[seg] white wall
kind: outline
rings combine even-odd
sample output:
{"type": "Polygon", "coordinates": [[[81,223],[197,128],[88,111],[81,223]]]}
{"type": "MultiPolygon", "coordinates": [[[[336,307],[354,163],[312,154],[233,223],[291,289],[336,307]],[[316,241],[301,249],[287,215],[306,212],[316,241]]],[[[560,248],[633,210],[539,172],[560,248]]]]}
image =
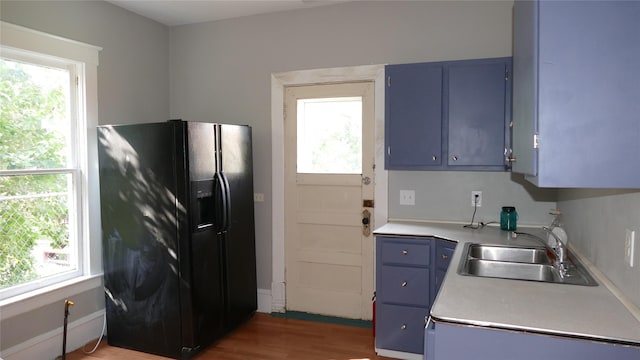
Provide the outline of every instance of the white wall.
{"type": "MultiPolygon", "coordinates": [[[[336,5],[171,28],[171,116],[192,120],[208,120],[250,124],[254,130],[255,191],[265,193],[265,202],[256,204],[258,288],[271,289],[271,250],[272,242],[271,185],[272,166],[271,162],[270,73],[309,69],[378,64],[511,56],[512,2],[506,1],[487,2],[483,1],[421,1],[399,2],[359,1],[336,5]]],[[[413,214],[400,214],[412,217],[437,212],[440,206],[430,202],[416,207],[413,214]]],[[[449,179],[456,179],[458,174],[445,174],[434,187],[446,192],[449,179]]],[[[397,177],[409,182],[420,182],[427,174],[417,172],[397,177]]],[[[523,207],[531,208],[526,195],[520,194],[519,201],[523,207]]],[[[465,208],[454,216],[460,220],[467,219],[465,208]]],[[[509,184],[508,176],[502,183],[509,184]]]]}
{"type": "MultiPolygon", "coordinates": [[[[165,26],[102,1],[13,1],[1,0],[0,5],[0,20],[70,39],[102,47],[98,69],[99,124],[164,121],[169,117],[169,30],[165,26]]],[[[92,333],[74,332],[68,344],[78,343],[76,335],[89,339],[98,337],[103,318],[99,315],[104,310],[104,293],[99,278],[91,288],[77,292],[59,291],[47,301],[24,302],[37,304],[37,309],[24,313],[12,305],[12,315],[2,314],[0,325],[0,350],[5,358],[34,358],[15,351],[25,350],[29,347],[38,347],[38,341],[45,345],[41,349],[48,349],[49,344],[55,344],[55,353],[49,353],[51,359],[58,355],[62,337],[61,333],[64,298],[74,300],[76,304],[72,309],[69,321],[72,325],[84,326],[89,322],[98,326],[98,330],[92,333]],[[5,354],[8,348],[14,354],[5,354]]],[[[95,274],[101,271],[101,245],[98,241],[91,244],[92,270],[95,274]]],[[[89,204],[96,207],[100,204],[89,204]]]]}
{"type": "Polygon", "coordinates": [[[569,237],[569,242],[590,259],[636,306],[640,307],[640,189],[624,190],[608,189],[604,190],[582,189],[560,190],[558,206],[563,213],[562,220],[569,237]],[[635,263],[633,268],[627,266],[624,261],[625,229],[635,231],[635,263]]]}

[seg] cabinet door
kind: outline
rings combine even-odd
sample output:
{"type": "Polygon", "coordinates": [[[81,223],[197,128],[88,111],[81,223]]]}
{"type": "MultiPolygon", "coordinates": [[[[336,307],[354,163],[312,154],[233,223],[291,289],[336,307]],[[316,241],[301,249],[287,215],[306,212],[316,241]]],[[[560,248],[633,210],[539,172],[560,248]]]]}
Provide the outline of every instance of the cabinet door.
{"type": "Polygon", "coordinates": [[[386,67],[387,85],[385,97],[385,142],[386,148],[385,169],[423,169],[427,167],[439,167],[442,163],[442,120],[443,116],[442,101],[443,68],[441,63],[422,63],[418,64],[390,65],[386,67]]]}
{"type": "Polygon", "coordinates": [[[425,320],[429,313],[429,309],[426,308],[401,306],[381,304],[379,305],[380,311],[377,315],[376,340],[376,347],[391,350],[419,354],[423,353],[423,348],[425,320]]]}
{"type": "Polygon", "coordinates": [[[436,256],[435,263],[437,268],[446,271],[451,261],[452,256],[454,251],[456,247],[456,244],[452,242],[441,240],[437,240],[436,245],[436,256]]]}
{"type": "Polygon", "coordinates": [[[435,270],[433,271],[434,277],[432,284],[430,303],[433,304],[441,286],[449,266],[452,257],[455,250],[456,244],[452,242],[441,240],[436,240],[436,250],[434,263],[435,265],[435,270]]]}
{"type": "Polygon", "coordinates": [[[638,188],[640,184],[640,148],[638,118],[640,111],[640,32],[638,28],[640,21],[640,1],[516,1],[514,9],[514,152],[516,160],[513,171],[531,175],[528,180],[541,187],[574,188],[638,188]],[[540,143],[534,150],[534,133],[540,143]]]}
{"type": "Polygon", "coordinates": [[[538,49],[536,45],[538,40],[537,26],[538,10],[537,3],[530,1],[515,1],[514,7],[513,76],[514,80],[513,85],[513,126],[512,130],[513,138],[513,157],[515,161],[512,165],[512,171],[533,176],[537,175],[537,151],[534,147],[534,135],[537,131],[537,104],[538,98],[537,85],[538,69],[537,65],[538,49]]]}
{"type": "Polygon", "coordinates": [[[472,326],[462,326],[444,323],[436,323],[433,345],[433,357],[427,360],[458,360],[477,359],[510,360],[514,359],[525,360],[554,359],[600,359],[637,360],[640,356],[640,348],[602,342],[583,340],[566,337],[494,329],[472,326]]]}
{"type": "Polygon", "coordinates": [[[495,168],[497,170],[505,170],[505,150],[508,146],[507,142],[509,138],[505,133],[510,119],[510,82],[509,77],[511,62],[507,59],[489,59],[483,60],[452,62],[448,67],[448,156],[447,161],[449,166],[472,166],[485,169],[495,168]]]}

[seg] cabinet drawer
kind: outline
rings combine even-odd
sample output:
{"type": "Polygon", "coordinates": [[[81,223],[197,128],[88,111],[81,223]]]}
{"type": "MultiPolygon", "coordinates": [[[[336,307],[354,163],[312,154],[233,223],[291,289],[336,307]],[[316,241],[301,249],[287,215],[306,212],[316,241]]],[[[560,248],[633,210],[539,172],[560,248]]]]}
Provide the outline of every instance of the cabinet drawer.
{"type": "Polygon", "coordinates": [[[435,258],[436,266],[437,268],[446,270],[448,267],[450,263],[454,250],[454,248],[442,247],[438,246],[436,250],[436,260],[435,258]]]}
{"type": "Polygon", "coordinates": [[[423,266],[428,266],[430,262],[430,254],[431,240],[418,240],[414,243],[382,240],[381,250],[381,254],[379,254],[383,264],[401,264],[423,266]]]}
{"type": "Polygon", "coordinates": [[[379,282],[380,286],[377,292],[378,299],[384,303],[392,303],[418,306],[429,307],[429,282],[430,276],[429,269],[425,268],[418,268],[394,266],[383,266],[382,270],[379,274],[381,278],[379,282]]]}
{"type": "Polygon", "coordinates": [[[412,353],[421,354],[423,350],[425,319],[429,312],[427,308],[398,306],[381,304],[377,313],[376,336],[376,347],[385,349],[412,353]]]}

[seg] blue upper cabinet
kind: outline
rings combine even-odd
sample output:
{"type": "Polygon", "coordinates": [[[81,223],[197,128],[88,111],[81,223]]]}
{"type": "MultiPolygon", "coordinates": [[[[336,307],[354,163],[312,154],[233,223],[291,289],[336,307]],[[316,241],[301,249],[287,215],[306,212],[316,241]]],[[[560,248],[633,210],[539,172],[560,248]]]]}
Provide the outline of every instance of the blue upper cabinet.
{"type": "Polygon", "coordinates": [[[386,169],[420,169],[441,167],[442,161],[442,130],[443,108],[442,96],[443,92],[443,63],[421,63],[420,64],[390,65],[386,67],[387,87],[386,91],[385,116],[386,120],[385,124],[386,164],[386,169]]]}
{"type": "Polygon", "coordinates": [[[505,163],[505,150],[510,148],[511,88],[511,58],[486,59],[393,65],[386,66],[387,83],[385,111],[385,135],[386,155],[385,168],[392,170],[507,170],[505,163]]]}
{"type": "Polygon", "coordinates": [[[640,182],[640,1],[600,1],[578,2],[552,1],[516,1],[514,7],[514,44],[513,155],[515,159],[513,171],[525,174],[528,180],[541,187],[624,188],[639,188],[640,182]]]}
{"type": "Polygon", "coordinates": [[[505,156],[510,146],[509,124],[511,117],[511,83],[509,79],[511,71],[511,59],[507,58],[452,62],[448,67],[448,115],[448,155],[447,159],[449,167],[464,167],[466,171],[475,168],[486,170],[505,170],[505,156]]]}

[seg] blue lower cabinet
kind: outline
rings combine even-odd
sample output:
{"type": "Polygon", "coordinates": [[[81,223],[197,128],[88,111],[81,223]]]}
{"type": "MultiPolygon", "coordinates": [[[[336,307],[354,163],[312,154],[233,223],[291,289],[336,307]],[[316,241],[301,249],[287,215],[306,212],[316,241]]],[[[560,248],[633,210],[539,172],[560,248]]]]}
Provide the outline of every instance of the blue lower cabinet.
{"type": "Polygon", "coordinates": [[[515,359],[522,360],[556,359],[571,360],[597,359],[640,360],[640,347],[636,347],[549,335],[536,334],[471,326],[465,326],[446,323],[437,323],[426,328],[424,333],[426,345],[425,360],[459,360],[476,359],[509,360],[515,359]]]}
{"type": "Polygon", "coordinates": [[[432,294],[431,303],[433,303],[443,281],[455,250],[456,243],[450,241],[442,240],[436,240],[435,267],[433,286],[431,293],[432,294]]]}
{"type": "Polygon", "coordinates": [[[424,334],[425,320],[428,316],[439,286],[445,274],[455,247],[456,243],[427,237],[411,237],[377,236],[376,242],[376,349],[380,355],[410,359],[421,358],[424,351],[424,334]]]}
{"type": "Polygon", "coordinates": [[[381,304],[376,308],[380,310],[377,318],[376,347],[389,350],[419,354],[423,352],[423,338],[425,322],[425,316],[428,316],[429,309],[425,308],[396,305],[381,304]]]}
{"type": "Polygon", "coordinates": [[[435,323],[429,319],[425,327],[424,350],[423,355],[424,353],[424,360],[433,360],[435,357],[435,323]]]}

